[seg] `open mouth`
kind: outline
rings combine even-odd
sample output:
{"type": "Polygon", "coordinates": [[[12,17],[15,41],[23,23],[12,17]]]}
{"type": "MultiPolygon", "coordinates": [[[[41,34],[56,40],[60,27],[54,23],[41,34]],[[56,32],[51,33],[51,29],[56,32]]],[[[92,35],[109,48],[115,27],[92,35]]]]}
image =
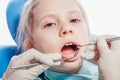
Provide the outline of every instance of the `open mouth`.
{"type": "MultiPolygon", "coordinates": [[[[70,42],[68,43],[67,43],[63,46],[61,50],[62,54],[62,57],[65,58],[71,58],[71,57],[75,58],[76,56],[76,51],[80,50],[79,49],[77,45],[78,44],[75,44],[70,42]]],[[[73,60],[72,58],[71,60],[73,60]]]]}

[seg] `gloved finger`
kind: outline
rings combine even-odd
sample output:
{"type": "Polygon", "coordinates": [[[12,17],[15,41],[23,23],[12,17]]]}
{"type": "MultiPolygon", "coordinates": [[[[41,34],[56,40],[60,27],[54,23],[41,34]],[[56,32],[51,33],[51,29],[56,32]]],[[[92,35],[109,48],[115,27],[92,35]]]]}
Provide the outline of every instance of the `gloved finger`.
{"type": "Polygon", "coordinates": [[[111,44],[111,48],[110,49],[114,51],[118,50],[116,51],[120,50],[120,40],[114,40],[116,41],[112,41],[111,44]]]}
{"type": "Polygon", "coordinates": [[[89,60],[94,58],[95,56],[95,52],[91,51],[89,53],[85,53],[85,59],[89,60]]]}
{"type": "Polygon", "coordinates": [[[85,55],[85,59],[95,64],[96,64],[98,59],[99,59],[99,54],[97,50],[95,51],[90,51],[87,53],[85,53],[86,57],[85,55]]]}
{"type": "Polygon", "coordinates": [[[108,52],[109,51],[109,47],[106,41],[105,38],[102,37],[100,37],[97,39],[97,47],[101,57],[104,55],[108,54],[106,52],[108,52]],[[105,54],[106,53],[106,54],[105,54]]]}
{"type": "Polygon", "coordinates": [[[90,51],[86,53],[85,54],[85,59],[89,60],[92,59],[98,58],[98,54],[99,55],[97,51],[90,51]]]}
{"type": "Polygon", "coordinates": [[[19,55],[19,59],[20,59],[22,63],[21,64],[21,65],[25,64],[23,65],[27,64],[30,64],[32,60],[40,61],[38,60],[40,60],[39,57],[43,55],[38,51],[34,49],[30,49],[26,51],[19,55]]]}
{"type": "Polygon", "coordinates": [[[4,76],[8,77],[8,76],[12,74],[10,73],[12,73],[17,70],[13,69],[12,70],[12,66],[15,66],[19,64],[17,61],[17,57],[19,56],[13,56],[11,59],[11,60],[8,66],[7,71],[4,75],[4,76]]]}
{"type": "MultiPolygon", "coordinates": [[[[92,43],[96,42],[99,37],[106,39],[114,38],[116,36],[112,35],[106,35],[108,34],[97,37],[91,38],[94,40],[90,43],[92,43]]],[[[85,47],[89,50],[97,50],[97,46],[95,45],[89,45],[85,47]]]]}
{"type": "Polygon", "coordinates": [[[53,60],[51,60],[51,56],[48,55],[50,54],[44,54],[34,49],[31,49],[27,51],[20,55],[19,58],[20,59],[22,63],[19,65],[23,65],[30,64],[33,60],[37,62],[40,62],[47,65],[52,65],[53,64],[53,60]]]}
{"type": "Polygon", "coordinates": [[[96,45],[88,45],[87,47],[86,45],[86,50],[94,51],[98,48],[97,47],[96,45]]]}
{"type": "Polygon", "coordinates": [[[81,54],[81,58],[84,59],[86,58],[86,54],[83,52],[84,53],[79,53],[81,54]]]}
{"type": "Polygon", "coordinates": [[[18,63],[17,60],[18,62],[17,57],[19,56],[13,56],[10,61],[8,68],[8,69],[15,65],[19,64],[18,63]]]}
{"type": "Polygon", "coordinates": [[[56,62],[55,61],[55,60],[62,59],[62,56],[60,54],[56,53],[48,55],[51,56],[51,60],[53,60],[53,62],[52,66],[56,66],[61,64],[61,62],[60,61],[56,62]]]}
{"type": "Polygon", "coordinates": [[[38,65],[28,69],[27,71],[28,75],[27,75],[30,79],[34,79],[35,78],[43,72],[49,68],[49,66],[44,64],[39,64],[41,65],[38,65]]]}
{"type": "MultiPolygon", "coordinates": [[[[106,35],[99,36],[101,37],[105,39],[105,40],[117,37],[114,35],[110,35],[106,34],[106,35]]],[[[111,41],[109,42],[107,42],[107,43],[110,49],[111,45],[111,41]]]]}
{"type": "MultiPolygon", "coordinates": [[[[116,41],[112,41],[108,43],[109,46],[111,50],[119,50],[120,49],[119,45],[120,46],[119,42],[120,44],[120,40],[114,40],[116,41]]],[[[102,35],[104,36],[100,36],[106,39],[109,39],[117,37],[114,35],[102,35]]]]}

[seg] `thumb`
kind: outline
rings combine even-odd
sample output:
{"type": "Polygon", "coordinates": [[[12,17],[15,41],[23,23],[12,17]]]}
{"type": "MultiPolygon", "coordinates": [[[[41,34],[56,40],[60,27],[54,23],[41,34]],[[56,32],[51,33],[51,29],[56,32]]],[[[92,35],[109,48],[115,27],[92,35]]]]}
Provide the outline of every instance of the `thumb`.
{"type": "Polygon", "coordinates": [[[55,62],[55,60],[63,59],[62,58],[62,56],[60,54],[56,53],[54,54],[49,54],[49,57],[50,55],[53,61],[53,65],[52,63],[51,66],[57,66],[61,64],[61,61],[55,62]]]}
{"type": "Polygon", "coordinates": [[[86,50],[94,51],[98,49],[97,48],[96,43],[95,45],[93,44],[94,45],[90,44],[92,45],[87,45],[86,48],[86,50]]]}
{"type": "Polygon", "coordinates": [[[109,48],[109,47],[104,37],[99,37],[97,40],[97,46],[100,56],[103,57],[109,54],[108,52],[110,51],[109,48]]]}
{"type": "Polygon", "coordinates": [[[85,53],[84,51],[85,55],[85,59],[90,60],[90,59],[94,59],[96,57],[97,47],[96,45],[87,45],[86,48],[85,53]]]}
{"type": "Polygon", "coordinates": [[[89,60],[94,59],[95,55],[95,52],[93,51],[87,51],[85,54],[85,59],[89,60]]]}
{"type": "Polygon", "coordinates": [[[87,51],[85,54],[85,59],[95,64],[96,64],[99,58],[99,54],[98,51],[87,51]]]}

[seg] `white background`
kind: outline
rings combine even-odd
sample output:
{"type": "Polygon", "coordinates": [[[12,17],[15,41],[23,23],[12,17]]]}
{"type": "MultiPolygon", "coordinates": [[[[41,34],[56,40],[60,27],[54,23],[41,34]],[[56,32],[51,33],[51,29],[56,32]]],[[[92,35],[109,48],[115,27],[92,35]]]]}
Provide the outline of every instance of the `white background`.
{"type": "MultiPolygon", "coordinates": [[[[106,34],[110,34],[120,36],[120,29],[119,31],[120,23],[120,1],[118,0],[80,0],[81,3],[85,9],[86,12],[88,17],[91,33],[94,34],[101,35],[106,34]]],[[[13,45],[15,44],[11,37],[11,36],[7,27],[6,18],[6,12],[5,14],[7,4],[9,0],[0,0],[0,45],[13,45]]]]}

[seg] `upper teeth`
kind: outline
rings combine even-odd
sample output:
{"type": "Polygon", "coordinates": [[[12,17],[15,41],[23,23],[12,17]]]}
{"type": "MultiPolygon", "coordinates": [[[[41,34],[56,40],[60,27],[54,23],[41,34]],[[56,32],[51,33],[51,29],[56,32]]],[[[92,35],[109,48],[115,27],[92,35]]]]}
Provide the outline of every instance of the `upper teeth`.
{"type": "Polygon", "coordinates": [[[65,44],[65,46],[70,46],[74,44],[71,43],[67,43],[69,44],[65,44]]]}

